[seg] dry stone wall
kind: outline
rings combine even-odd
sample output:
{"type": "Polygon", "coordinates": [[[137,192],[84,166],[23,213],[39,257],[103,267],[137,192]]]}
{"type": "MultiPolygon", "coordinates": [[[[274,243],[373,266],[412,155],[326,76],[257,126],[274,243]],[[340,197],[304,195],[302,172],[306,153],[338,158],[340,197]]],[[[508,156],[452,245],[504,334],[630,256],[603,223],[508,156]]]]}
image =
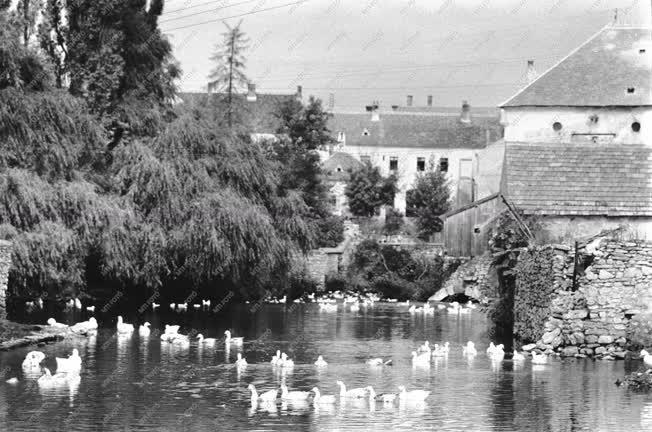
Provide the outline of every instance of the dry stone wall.
{"type": "Polygon", "coordinates": [[[545,332],[538,342],[526,348],[551,352],[556,351],[565,356],[595,356],[609,359],[624,358],[630,321],[637,314],[649,311],[652,304],[652,242],[640,241],[627,241],[605,238],[600,238],[582,247],[579,251],[582,257],[591,263],[577,276],[576,291],[572,291],[572,282],[575,251],[570,248],[556,250],[554,270],[559,286],[550,306],[551,314],[545,324],[545,332]]]}
{"type": "Polygon", "coordinates": [[[429,298],[429,301],[440,301],[449,296],[462,293],[474,299],[484,302],[488,288],[491,283],[490,278],[491,273],[490,270],[492,263],[492,256],[488,253],[484,255],[475,257],[461,264],[451,276],[447,280],[444,285],[439,291],[429,298]]]}

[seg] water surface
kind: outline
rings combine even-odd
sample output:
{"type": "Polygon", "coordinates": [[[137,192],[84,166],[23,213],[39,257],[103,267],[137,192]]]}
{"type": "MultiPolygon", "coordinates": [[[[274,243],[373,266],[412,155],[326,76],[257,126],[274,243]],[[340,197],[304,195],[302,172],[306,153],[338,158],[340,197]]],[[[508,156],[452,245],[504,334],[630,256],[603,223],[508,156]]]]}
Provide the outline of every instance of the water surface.
{"type": "MultiPolygon", "coordinates": [[[[188,348],[161,343],[159,337],[115,336],[113,315],[98,315],[102,327],[96,336],[39,347],[48,357],[46,361],[54,368],[54,357],[68,355],[72,348],[78,348],[84,361],[79,387],[44,390],[22,374],[20,365],[29,348],[0,353],[0,369],[6,370],[6,377],[17,376],[21,383],[13,386],[0,381],[0,423],[2,431],[82,431],[307,430],[467,430],[471,431],[652,430],[652,396],[632,393],[613,384],[635,365],[616,362],[571,359],[535,367],[528,361],[520,365],[507,361],[492,363],[483,353],[487,345],[485,317],[479,312],[460,314],[436,311],[434,315],[409,315],[406,305],[378,304],[360,311],[323,312],[314,304],[284,306],[267,304],[252,312],[250,305],[235,305],[215,313],[208,311],[173,312],[165,310],[138,315],[125,313],[125,321],[137,324],[147,319],[156,330],[167,324],[182,324],[181,333],[200,332],[206,337],[222,338],[225,328],[246,339],[243,347],[226,350],[222,341],[212,348],[192,343],[188,348]],[[337,393],[336,379],[352,387],[373,386],[377,392],[396,392],[398,385],[433,391],[425,405],[387,406],[364,401],[314,409],[311,405],[279,404],[274,407],[251,407],[247,385],[251,382],[264,391],[286,383],[291,390],[308,390],[317,385],[324,395],[337,393]],[[412,368],[409,353],[426,339],[433,343],[451,342],[449,358],[433,360],[429,368],[412,368]],[[277,349],[287,352],[297,365],[288,372],[271,366],[268,361],[277,349]],[[481,353],[471,361],[461,356],[461,346],[469,340],[475,341],[481,353]],[[392,358],[392,367],[369,367],[363,362],[370,357],[392,358]],[[250,365],[240,373],[233,363],[238,352],[243,353],[250,365]],[[320,370],[312,364],[320,353],[330,365],[320,370]]],[[[25,316],[25,321],[42,321],[42,315],[25,316]]]]}

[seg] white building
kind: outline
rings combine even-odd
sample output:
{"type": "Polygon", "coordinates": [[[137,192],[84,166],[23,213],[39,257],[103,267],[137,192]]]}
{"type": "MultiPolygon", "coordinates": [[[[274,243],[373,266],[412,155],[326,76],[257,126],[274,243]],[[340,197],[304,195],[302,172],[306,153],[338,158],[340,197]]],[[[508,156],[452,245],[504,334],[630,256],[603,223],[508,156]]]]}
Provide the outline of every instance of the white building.
{"type": "Polygon", "coordinates": [[[485,111],[481,114],[473,115],[468,104],[464,103],[461,110],[457,109],[429,107],[423,110],[394,108],[390,111],[383,111],[376,105],[367,107],[367,113],[335,113],[328,127],[337,139],[338,143],[333,150],[348,153],[361,162],[367,161],[378,167],[384,176],[396,174],[399,181],[399,190],[393,206],[404,214],[406,209],[406,192],[412,188],[418,173],[426,170],[435,165],[448,174],[453,198],[453,206],[467,203],[473,200],[474,188],[475,152],[500,138],[502,133],[497,111],[485,111]]]}

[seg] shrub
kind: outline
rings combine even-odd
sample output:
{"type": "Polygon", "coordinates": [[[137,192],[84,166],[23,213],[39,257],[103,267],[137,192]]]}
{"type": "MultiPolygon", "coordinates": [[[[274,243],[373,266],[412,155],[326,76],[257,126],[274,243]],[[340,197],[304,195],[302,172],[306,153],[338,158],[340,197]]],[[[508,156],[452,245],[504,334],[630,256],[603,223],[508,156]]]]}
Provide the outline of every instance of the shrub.
{"type": "Polygon", "coordinates": [[[372,216],[384,205],[391,205],[397,190],[397,179],[395,176],[383,177],[377,167],[374,167],[369,164],[364,164],[361,168],[353,172],[345,190],[351,213],[356,216],[364,216],[368,217],[372,216]]]}
{"type": "Polygon", "coordinates": [[[629,349],[638,350],[648,347],[652,347],[652,313],[647,312],[635,315],[630,321],[628,329],[627,339],[629,340],[629,349]]]}
{"type": "Polygon", "coordinates": [[[418,290],[418,286],[414,283],[393,275],[385,274],[375,277],[372,281],[372,289],[379,294],[386,298],[395,298],[402,300],[412,299],[418,290]]]}
{"type": "Polygon", "coordinates": [[[317,220],[318,231],[317,238],[317,247],[337,247],[344,239],[344,227],[343,218],[336,216],[328,216],[317,220]]]}
{"type": "Polygon", "coordinates": [[[384,232],[389,235],[393,235],[398,233],[400,231],[404,224],[403,214],[396,209],[390,208],[386,215],[384,228],[384,232]]]}
{"type": "Polygon", "coordinates": [[[326,276],[325,285],[324,289],[326,292],[341,291],[346,291],[348,284],[347,278],[343,275],[338,273],[333,273],[326,276]]]}

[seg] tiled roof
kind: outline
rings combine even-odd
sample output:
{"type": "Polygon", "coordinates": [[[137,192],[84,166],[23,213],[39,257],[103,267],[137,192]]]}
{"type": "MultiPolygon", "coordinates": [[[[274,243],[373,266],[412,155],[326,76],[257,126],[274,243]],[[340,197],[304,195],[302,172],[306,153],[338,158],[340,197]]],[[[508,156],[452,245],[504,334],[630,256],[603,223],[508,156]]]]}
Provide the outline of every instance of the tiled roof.
{"type": "Polygon", "coordinates": [[[633,144],[553,143],[531,143],[507,142],[506,146],[505,165],[503,172],[503,193],[519,208],[528,213],[556,215],[652,216],[652,147],[633,144]]]}
{"type": "MultiPolygon", "coordinates": [[[[245,95],[236,95],[237,103],[242,105],[244,108],[245,119],[251,126],[253,133],[275,133],[279,125],[278,119],[274,114],[277,107],[283,102],[296,97],[292,94],[266,94],[258,93],[256,101],[247,101],[245,95]]],[[[209,97],[225,96],[220,94],[196,93],[181,93],[178,95],[183,102],[203,104],[207,102],[209,97]]]]}
{"type": "MultiPolygon", "coordinates": [[[[395,109],[391,109],[395,112],[416,113],[428,113],[440,115],[451,115],[458,116],[460,113],[460,107],[425,106],[399,106],[395,109]]],[[[477,117],[499,117],[500,113],[499,109],[496,107],[476,107],[472,107],[473,115],[477,117]]]]}
{"type": "Polygon", "coordinates": [[[489,131],[489,143],[501,139],[502,129],[498,118],[472,117],[472,122],[468,124],[460,123],[459,116],[423,115],[412,113],[381,113],[379,121],[371,121],[371,113],[347,114],[335,113],[329,122],[329,128],[336,138],[339,132],[345,132],[347,146],[405,147],[424,148],[434,148],[451,149],[455,148],[470,149],[483,148],[487,143],[487,131],[489,131]]]}
{"type": "Polygon", "coordinates": [[[618,28],[605,28],[586,42],[541,76],[502,105],[503,107],[526,106],[633,106],[652,105],[651,81],[652,73],[652,29],[618,28]],[[628,93],[628,89],[634,89],[632,93],[628,93]]]}
{"type": "Polygon", "coordinates": [[[340,152],[335,152],[328,159],[323,162],[322,169],[328,180],[335,181],[347,181],[350,177],[350,172],[362,166],[362,162],[356,159],[348,153],[340,152]],[[340,171],[337,171],[339,167],[340,171]]]}

